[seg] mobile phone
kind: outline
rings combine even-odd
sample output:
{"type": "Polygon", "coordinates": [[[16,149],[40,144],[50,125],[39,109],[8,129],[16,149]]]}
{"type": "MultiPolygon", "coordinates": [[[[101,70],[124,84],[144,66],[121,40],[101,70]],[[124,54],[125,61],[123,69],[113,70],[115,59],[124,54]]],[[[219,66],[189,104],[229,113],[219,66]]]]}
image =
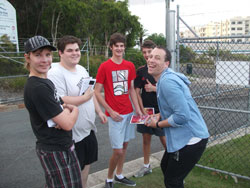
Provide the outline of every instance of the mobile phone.
{"type": "Polygon", "coordinates": [[[95,81],[94,80],[90,80],[89,83],[89,85],[94,85],[95,83],[95,81]]]}

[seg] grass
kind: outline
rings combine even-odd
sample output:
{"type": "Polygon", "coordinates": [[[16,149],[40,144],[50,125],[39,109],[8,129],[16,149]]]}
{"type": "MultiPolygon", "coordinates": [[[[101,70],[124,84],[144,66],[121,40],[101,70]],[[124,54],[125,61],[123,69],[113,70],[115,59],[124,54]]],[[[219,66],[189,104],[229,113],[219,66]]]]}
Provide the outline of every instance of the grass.
{"type": "MultiPolygon", "coordinates": [[[[225,143],[216,145],[212,147],[207,148],[202,157],[199,163],[200,164],[211,167],[239,174],[250,177],[250,152],[249,147],[250,139],[250,135],[247,135],[240,138],[234,139],[225,143]]],[[[185,188],[250,188],[250,180],[248,180],[237,178],[237,181],[229,175],[223,174],[218,172],[212,171],[197,167],[195,167],[189,174],[186,178],[184,183],[185,188]]],[[[138,188],[163,188],[165,187],[163,179],[163,175],[160,168],[153,169],[153,173],[145,176],[141,178],[130,178],[135,181],[137,185],[135,186],[138,188]]],[[[118,188],[124,188],[128,186],[125,186],[120,184],[116,184],[115,187],[118,188]]]]}
{"type": "Polygon", "coordinates": [[[22,77],[12,78],[0,79],[0,84],[2,88],[10,91],[22,91],[24,88],[24,86],[27,80],[27,76],[22,77]]]}
{"type": "Polygon", "coordinates": [[[239,174],[246,176],[250,176],[250,149],[249,151],[250,145],[250,135],[248,135],[235,139],[233,139],[227,142],[222,144],[218,144],[212,147],[207,148],[203,155],[203,156],[199,162],[199,164],[200,164],[214,168],[215,168],[239,174]]]}
{"type": "MultiPolygon", "coordinates": [[[[215,172],[214,172],[197,167],[195,167],[190,173],[185,180],[185,185],[184,183],[185,188],[249,188],[250,186],[250,180],[238,179],[238,183],[235,183],[234,179],[230,176],[215,172]]],[[[163,180],[163,175],[160,168],[159,167],[154,169],[153,168],[153,173],[145,176],[141,178],[130,178],[135,181],[137,185],[135,186],[138,188],[165,188],[165,186],[163,180]]],[[[127,188],[127,186],[119,184],[115,184],[115,188],[127,188]]]]}

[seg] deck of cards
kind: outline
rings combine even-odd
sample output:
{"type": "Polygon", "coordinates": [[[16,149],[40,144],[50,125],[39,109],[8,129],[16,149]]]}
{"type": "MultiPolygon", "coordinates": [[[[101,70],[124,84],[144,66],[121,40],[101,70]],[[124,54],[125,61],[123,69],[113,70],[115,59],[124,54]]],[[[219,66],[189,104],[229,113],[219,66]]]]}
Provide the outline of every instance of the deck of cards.
{"type": "Polygon", "coordinates": [[[147,115],[141,115],[143,116],[135,115],[134,115],[131,117],[130,124],[145,124],[145,121],[149,115],[153,115],[154,113],[154,108],[144,108],[144,109],[147,113],[147,115]]]}

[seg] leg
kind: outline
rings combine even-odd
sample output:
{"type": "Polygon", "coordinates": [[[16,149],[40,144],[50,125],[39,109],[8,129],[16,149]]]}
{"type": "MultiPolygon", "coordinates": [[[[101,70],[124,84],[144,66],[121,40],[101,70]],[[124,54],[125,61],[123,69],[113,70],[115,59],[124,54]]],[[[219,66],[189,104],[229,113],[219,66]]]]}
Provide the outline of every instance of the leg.
{"type": "Polygon", "coordinates": [[[124,142],[123,145],[122,154],[118,160],[117,165],[116,173],[115,178],[114,178],[117,183],[121,183],[126,185],[129,186],[136,186],[136,183],[134,181],[130,180],[122,175],[123,167],[124,162],[126,154],[128,143],[129,142],[124,142]]]}
{"type": "Polygon", "coordinates": [[[119,158],[122,158],[123,154],[123,149],[113,149],[113,153],[110,159],[109,164],[108,175],[108,179],[113,179],[114,174],[113,174],[115,169],[117,166],[119,160],[122,160],[119,158]]]}
{"type": "Polygon", "coordinates": [[[58,151],[48,152],[38,149],[36,151],[42,165],[44,169],[46,179],[46,183],[45,187],[69,187],[82,188],[81,175],[80,166],[74,149],[72,148],[67,151],[58,151]],[[53,162],[57,160],[57,163],[53,162]],[[70,176],[68,175],[71,174],[70,176]]]}
{"type": "Polygon", "coordinates": [[[128,146],[128,142],[124,142],[123,144],[122,155],[121,156],[118,160],[116,172],[116,174],[120,175],[121,173],[122,175],[123,166],[126,155],[127,148],[128,146]]]}
{"type": "Polygon", "coordinates": [[[143,146],[144,160],[144,164],[149,164],[150,160],[150,156],[151,144],[151,137],[153,136],[147,133],[144,133],[143,136],[143,146]]]}
{"type": "Polygon", "coordinates": [[[90,168],[90,165],[85,165],[84,169],[81,171],[82,186],[82,188],[87,188],[87,181],[90,168]]]}
{"type": "Polygon", "coordinates": [[[159,138],[165,150],[166,150],[166,137],[164,136],[159,136],[159,138]]]}
{"type": "Polygon", "coordinates": [[[165,151],[161,161],[161,164],[160,164],[162,172],[164,176],[164,179],[165,187],[166,185],[165,181],[166,183],[166,173],[168,165],[169,156],[166,150],[165,151]]]}
{"type": "Polygon", "coordinates": [[[206,147],[207,139],[202,139],[199,143],[192,145],[186,145],[185,147],[178,151],[173,153],[168,153],[167,168],[164,173],[164,178],[165,186],[168,188],[182,188],[184,187],[183,182],[184,179],[192,169],[199,160],[206,147]]]}
{"type": "Polygon", "coordinates": [[[143,148],[144,160],[144,164],[141,169],[138,170],[134,175],[134,177],[142,177],[147,174],[152,173],[152,170],[149,164],[150,164],[150,160],[151,146],[151,140],[153,132],[152,128],[151,128],[144,126],[140,125],[137,127],[137,131],[142,133],[143,139],[143,148]]]}

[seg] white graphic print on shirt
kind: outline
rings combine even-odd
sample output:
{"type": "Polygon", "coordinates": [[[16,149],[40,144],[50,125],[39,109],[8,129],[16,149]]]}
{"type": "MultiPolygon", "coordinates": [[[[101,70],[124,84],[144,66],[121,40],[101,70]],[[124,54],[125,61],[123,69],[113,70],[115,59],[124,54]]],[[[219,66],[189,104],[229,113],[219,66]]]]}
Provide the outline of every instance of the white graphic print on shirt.
{"type": "Polygon", "coordinates": [[[112,71],[112,79],[113,83],[114,95],[117,96],[125,94],[129,93],[128,92],[128,70],[120,70],[116,71],[112,71]]]}

